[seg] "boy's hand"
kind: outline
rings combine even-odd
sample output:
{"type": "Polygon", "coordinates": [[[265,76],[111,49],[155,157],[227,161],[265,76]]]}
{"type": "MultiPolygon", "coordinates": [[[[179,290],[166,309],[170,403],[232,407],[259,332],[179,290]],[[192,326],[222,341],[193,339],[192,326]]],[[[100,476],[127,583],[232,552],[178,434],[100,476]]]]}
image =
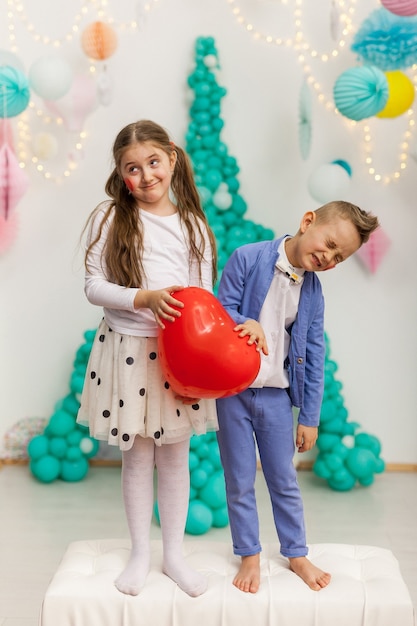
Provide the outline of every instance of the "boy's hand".
{"type": "Polygon", "coordinates": [[[242,324],[238,324],[234,329],[234,331],[238,332],[240,337],[249,337],[248,342],[247,340],[248,345],[257,344],[256,350],[262,352],[266,355],[268,355],[268,348],[264,332],[261,326],[257,321],[252,319],[248,319],[242,324]]]}
{"type": "Polygon", "coordinates": [[[309,450],[313,448],[315,444],[318,437],[318,427],[310,427],[299,424],[297,425],[296,443],[297,451],[301,453],[309,450]]]}

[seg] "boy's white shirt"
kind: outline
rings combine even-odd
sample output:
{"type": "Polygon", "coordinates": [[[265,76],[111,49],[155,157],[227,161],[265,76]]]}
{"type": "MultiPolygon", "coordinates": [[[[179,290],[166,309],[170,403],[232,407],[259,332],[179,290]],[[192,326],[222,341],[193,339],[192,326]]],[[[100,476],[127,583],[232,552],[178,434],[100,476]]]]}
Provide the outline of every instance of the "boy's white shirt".
{"type": "Polygon", "coordinates": [[[294,322],[297,313],[304,270],[300,268],[293,268],[301,279],[299,283],[294,283],[277,265],[282,263],[286,266],[290,266],[285,251],[285,241],[290,237],[286,237],[281,242],[278,248],[279,255],[275,267],[272,281],[260,313],[259,322],[265,334],[269,353],[267,357],[261,352],[261,366],[256,378],[250,387],[257,388],[265,387],[284,388],[289,387],[288,374],[283,364],[288,355],[290,336],[286,329],[294,322]]]}

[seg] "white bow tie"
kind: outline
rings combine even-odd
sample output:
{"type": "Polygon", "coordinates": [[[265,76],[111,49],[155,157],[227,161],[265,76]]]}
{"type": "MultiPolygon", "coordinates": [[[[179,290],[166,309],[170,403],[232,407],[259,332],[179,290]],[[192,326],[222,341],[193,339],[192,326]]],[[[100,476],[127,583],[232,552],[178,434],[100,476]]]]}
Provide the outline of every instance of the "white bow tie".
{"type": "Polygon", "coordinates": [[[295,272],[295,268],[290,264],[285,262],[284,258],[276,263],[276,267],[286,274],[290,280],[291,281],[296,284],[298,284],[302,281],[303,277],[299,275],[295,272]]]}

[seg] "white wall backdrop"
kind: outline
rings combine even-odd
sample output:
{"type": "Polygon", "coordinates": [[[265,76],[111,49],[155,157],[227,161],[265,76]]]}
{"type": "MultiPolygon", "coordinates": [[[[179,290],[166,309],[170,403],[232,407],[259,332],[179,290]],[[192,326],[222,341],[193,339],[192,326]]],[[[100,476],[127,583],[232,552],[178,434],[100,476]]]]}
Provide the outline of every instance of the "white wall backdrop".
{"type": "MultiPolygon", "coordinates": [[[[142,30],[123,28],[121,23],[134,19],[138,2],[108,0],[106,12],[114,17],[119,46],[106,65],[113,82],[112,104],[98,107],[86,120],[83,157],[70,177],[60,182],[46,180],[29,161],[27,171],[31,186],[15,210],[19,220],[18,235],[8,250],[0,254],[1,305],[0,310],[1,353],[0,362],[0,450],[6,432],[24,417],[50,417],[56,401],[67,394],[75,351],[83,342],[83,332],[98,325],[102,311],[89,305],[84,296],[82,258],[77,242],[88,214],[105,197],[104,185],[110,170],[112,141],[121,127],[137,118],[151,118],[168,128],[177,142],[183,145],[189,119],[187,78],[194,65],[194,43],[198,36],[214,36],[221,63],[219,81],[227,90],[220,113],[225,123],[222,138],[240,165],[240,192],[249,204],[246,217],[273,229],[277,235],[296,231],[302,212],[320,206],[309,194],[307,180],[319,165],[344,158],[352,167],[351,184],[345,198],[377,214],[392,244],[374,275],[355,256],[334,271],[321,275],[326,299],[326,329],[330,338],[332,357],[339,365],[338,376],[350,418],[382,441],[382,456],[388,463],[417,463],[417,437],[416,330],[417,298],[415,265],[417,220],[416,196],[417,165],[411,157],[399,180],[385,184],[375,181],[366,170],[362,123],[352,126],[347,119],[326,108],[313,94],[313,139],[309,159],[302,160],[298,145],[298,97],[305,74],[294,45],[268,44],[263,36],[255,38],[245,24],[252,23],[261,34],[294,39],[294,6],[301,10],[303,37],[313,50],[326,51],[334,48],[329,29],[330,0],[303,1],[283,0],[153,0],[142,30]],[[244,18],[243,25],[236,18],[236,8],[244,18]]],[[[83,2],[59,3],[48,0],[24,1],[28,21],[14,20],[17,52],[27,71],[34,59],[52,52],[50,45],[31,36],[26,27],[32,21],[35,32],[62,39],[83,2]]],[[[393,119],[370,119],[375,168],[389,176],[397,167],[408,120],[406,115],[393,119]]],[[[332,88],[337,75],[358,62],[349,48],[353,33],[336,59],[324,62],[306,54],[306,58],[326,100],[332,99],[332,88]]],[[[90,65],[77,36],[58,50],[78,72],[87,72],[90,65]]],[[[52,173],[62,172],[72,138],[57,130],[61,148],[56,158],[45,165],[52,173]]],[[[354,28],[380,3],[376,0],[352,1],[354,28]]],[[[11,49],[5,7],[0,20],[0,48],[11,49]]],[[[97,19],[96,2],[85,2],[89,13],[82,19],[80,28],[97,19]]],[[[36,131],[41,126],[34,113],[26,111],[29,127],[36,131]]],[[[19,116],[12,120],[15,148],[18,142],[19,116]]],[[[411,151],[417,147],[417,136],[411,137],[411,151]]]]}

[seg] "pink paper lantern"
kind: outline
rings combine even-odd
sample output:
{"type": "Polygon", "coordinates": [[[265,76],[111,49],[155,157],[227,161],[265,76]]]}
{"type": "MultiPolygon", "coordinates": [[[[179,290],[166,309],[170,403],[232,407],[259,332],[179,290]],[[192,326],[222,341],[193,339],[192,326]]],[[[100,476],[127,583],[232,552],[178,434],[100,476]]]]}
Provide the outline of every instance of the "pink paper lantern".
{"type": "Polygon", "coordinates": [[[381,227],[380,227],[371,234],[367,243],[363,244],[355,254],[371,273],[375,273],[378,268],[391,244],[390,240],[381,227]]]}
{"type": "Polygon", "coordinates": [[[79,132],[83,130],[86,117],[97,107],[97,94],[95,81],[88,75],[79,74],[74,77],[71,87],[67,93],[61,98],[53,101],[45,100],[46,107],[55,115],[62,118],[66,129],[71,132],[79,132]]]}
{"type": "Polygon", "coordinates": [[[19,220],[18,219],[18,212],[14,213],[7,219],[2,215],[0,213],[0,256],[6,253],[14,242],[17,237],[18,231],[19,220]]]}
{"type": "Polygon", "coordinates": [[[401,16],[412,16],[417,14],[417,0],[381,0],[381,4],[389,11],[394,14],[401,16]]]}
{"type": "Polygon", "coordinates": [[[11,212],[16,206],[27,190],[29,186],[29,180],[25,172],[19,166],[18,161],[12,149],[9,144],[5,143],[0,147],[0,215],[7,220],[11,212]]]}

